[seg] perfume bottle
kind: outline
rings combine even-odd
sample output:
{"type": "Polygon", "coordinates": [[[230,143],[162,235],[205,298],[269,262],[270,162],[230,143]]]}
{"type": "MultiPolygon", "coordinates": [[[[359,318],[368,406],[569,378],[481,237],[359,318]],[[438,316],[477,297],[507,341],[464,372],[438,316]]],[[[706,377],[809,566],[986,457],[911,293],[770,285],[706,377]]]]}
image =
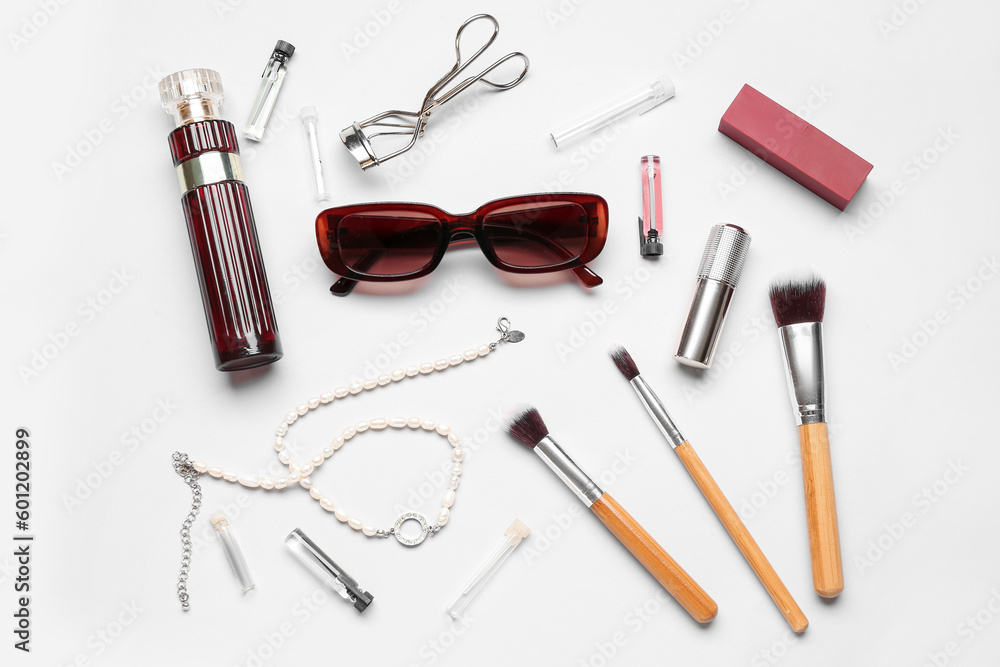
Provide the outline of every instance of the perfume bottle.
{"type": "Polygon", "coordinates": [[[254,141],[260,141],[263,136],[266,126],[273,111],[287,71],[287,63],[295,51],[295,47],[291,44],[279,39],[262,74],[256,98],[243,130],[244,136],[254,141]]]}
{"type": "Polygon", "coordinates": [[[235,371],[272,363],[281,358],[282,352],[247,188],[243,180],[235,127],[229,122],[219,118],[219,108],[225,96],[219,74],[211,69],[189,69],[172,74],[159,81],[161,105],[175,120],[177,127],[167,138],[181,188],[181,201],[187,222],[194,259],[218,371],[235,371]]]}

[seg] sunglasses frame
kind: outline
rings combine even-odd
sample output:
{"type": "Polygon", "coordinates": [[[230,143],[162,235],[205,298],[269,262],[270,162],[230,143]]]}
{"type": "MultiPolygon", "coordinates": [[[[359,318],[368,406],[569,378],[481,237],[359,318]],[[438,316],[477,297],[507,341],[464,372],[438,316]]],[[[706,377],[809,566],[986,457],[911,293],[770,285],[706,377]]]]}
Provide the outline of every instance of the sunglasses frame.
{"type": "MultiPolygon", "coordinates": [[[[316,219],[316,234],[320,254],[327,268],[349,281],[390,282],[410,280],[428,275],[437,267],[450,247],[477,244],[492,265],[505,272],[524,274],[539,274],[570,270],[589,288],[604,282],[587,267],[586,263],[596,258],[605,246],[608,228],[608,203],[602,196],[586,193],[539,193],[495,199],[466,214],[452,214],[438,207],[423,203],[407,202],[384,202],[362,203],[330,208],[319,213],[316,219]],[[433,217],[442,227],[441,240],[427,264],[418,270],[402,274],[376,275],[358,271],[347,265],[342,256],[336,237],[336,231],[342,219],[351,215],[368,214],[401,209],[433,217]],[[577,256],[562,263],[539,267],[515,266],[501,260],[492,246],[492,240],[484,229],[484,222],[487,216],[500,209],[512,206],[552,203],[570,203],[580,205],[587,214],[587,230],[583,249],[577,256]]],[[[352,286],[337,290],[335,285],[332,291],[347,294],[352,286]]]]}

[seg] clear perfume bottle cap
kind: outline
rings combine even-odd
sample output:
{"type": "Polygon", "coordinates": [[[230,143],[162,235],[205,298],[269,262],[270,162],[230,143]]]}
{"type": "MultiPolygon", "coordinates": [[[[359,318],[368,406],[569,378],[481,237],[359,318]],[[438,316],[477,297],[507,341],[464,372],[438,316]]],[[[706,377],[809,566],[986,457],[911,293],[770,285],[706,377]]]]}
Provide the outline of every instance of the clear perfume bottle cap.
{"type": "Polygon", "coordinates": [[[177,126],[199,121],[219,118],[219,109],[225,97],[221,77],[217,71],[203,68],[197,68],[179,71],[164,77],[158,84],[162,109],[173,117],[177,126]]]}

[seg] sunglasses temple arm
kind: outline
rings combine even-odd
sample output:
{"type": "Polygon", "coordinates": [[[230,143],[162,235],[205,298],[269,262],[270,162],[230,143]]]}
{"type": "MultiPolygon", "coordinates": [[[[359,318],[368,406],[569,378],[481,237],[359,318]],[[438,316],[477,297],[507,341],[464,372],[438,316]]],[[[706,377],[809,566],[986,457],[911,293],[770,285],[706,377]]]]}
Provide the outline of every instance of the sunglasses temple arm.
{"type": "Polygon", "coordinates": [[[358,283],[352,279],[342,277],[331,286],[330,291],[333,295],[343,297],[351,293],[358,283]]]}
{"type": "Polygon", "coordinates": [[[593,271],[587,265],[583,265],[572,268],[572,271],[584,286],[591,288],[599,286],[603,283],[603,279],[593,271]]]}

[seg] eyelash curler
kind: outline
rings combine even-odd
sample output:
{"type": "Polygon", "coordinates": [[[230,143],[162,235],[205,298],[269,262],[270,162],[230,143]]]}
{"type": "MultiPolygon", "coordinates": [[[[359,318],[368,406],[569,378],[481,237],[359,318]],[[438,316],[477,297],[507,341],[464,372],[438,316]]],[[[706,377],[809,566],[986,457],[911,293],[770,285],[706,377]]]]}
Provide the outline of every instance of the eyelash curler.
{"type": "Polygon", "coordinates": [[[365,170],[398,156],[412,148],[423,133],[431,113],[478,81],[497,91],[507,90],[518,85],[526,76],[530,64],[527,56],[519,52],[512,52],[502,57],[476,75],[468,77],[446,92],[445,88],[483,53],[495,40],[499,32],[499,24],[493,16],[486,14],[478,14],[467,19],[458,29],[455,39],[456,61],[452,68],[427,91],[419,111],[388,110],[360,122],[353,123],[339,134],[345,146],[365,170]],[[460,39],[466,27],[479,20],[489,21],[493,26],[492,36],[466,62],[462,62],[460,39]],[[485,78],[490,72],[513,58],[521,58],[525,66],[516,77],[505,83],[496,83],[485,78]],[[372,140],[384,136],[410,137],[405,145],[380,157],[373,146],[372,140]]]}

